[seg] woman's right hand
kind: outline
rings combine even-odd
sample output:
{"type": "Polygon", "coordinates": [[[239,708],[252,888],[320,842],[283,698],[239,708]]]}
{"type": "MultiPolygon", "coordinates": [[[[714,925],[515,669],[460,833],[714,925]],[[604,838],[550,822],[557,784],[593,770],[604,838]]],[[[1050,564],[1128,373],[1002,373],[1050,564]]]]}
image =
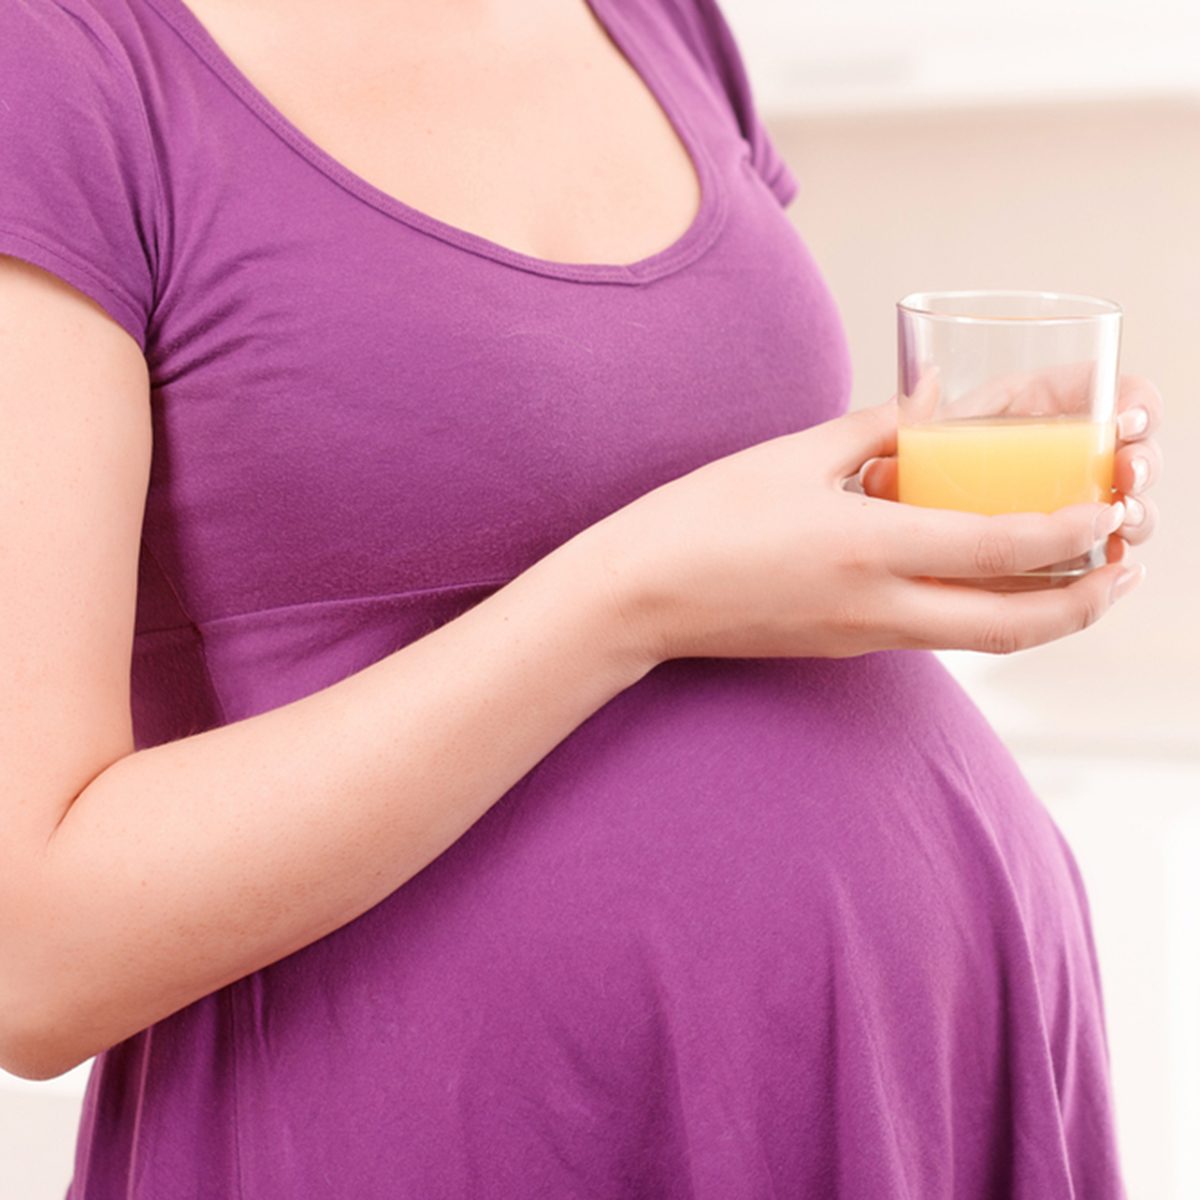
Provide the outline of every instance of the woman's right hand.
{"type": "Polygon", "coordinates": [[[1066,585],[1024,592],[1001,592],[954,582],[958,579],[995,577],[1064,561],[1085,553],[1120,526],[1123,506],[1091,503],[1068,506],[1050,514],[1018,513],[992,516],[913,506],[849,490],[844,486],[868,460],[896,453],[897,408],[894,397],[885,404],[852,412],[797,432],[776,437],[707,463],[652,490],[590,527],[614,604],[633,639],[654,661],[693,656],[754,657],[794,656],[845,657],[888,648],[969,649],[1003,654],[1055,639],[1090,626],[1141,580],[1145,571],[1126,562],[1111,562],[1066,585]]]}

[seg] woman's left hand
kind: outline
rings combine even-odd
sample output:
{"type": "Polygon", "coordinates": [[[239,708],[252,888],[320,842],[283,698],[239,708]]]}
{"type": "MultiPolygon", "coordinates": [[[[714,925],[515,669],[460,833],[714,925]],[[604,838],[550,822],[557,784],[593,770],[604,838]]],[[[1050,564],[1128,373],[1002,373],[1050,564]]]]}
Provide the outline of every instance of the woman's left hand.
{"type": "Polygon", "coordinates": [[[1117,436],[1113,478],[1114,498],[1125,501],[1126,515],[1123,524],[1109,537],[1106,549],[1108,562],[1121,561],[1128,545],[1140,545],[1151,536],[1157,522],[1158,506],[1145,494],[1161,475],[1163,454],[1153,435],[1160,425],[1163,417],[1163,403],[1161,392],[1150,380],[1140,376],[1120,375],[1117,402],[1117,436]]]}
{"type": "MultiPolygon", "coordinates": [[[[1162,452],[1154,436],[1163,419],[1163,402],[1160,390],[1146,377],[1120,374],[1116,406],[1117,424],[1113,477],[1114,500],[1124,500],[1126,513],[1123,523],[1106,541],[1106,559],[1109,563],[1122,561],[1129,546],[1142,544],[1153,534],[1158,515],[1157,505],[1146,494],[1160,476],[1162,468],[1162,452]]],[[[896,458],[874,458],[863,466],[857,481],[866,495],[897,500],[896,458]]],[[[1004,411],[1005,404],[993,404],[987,411],[1004,411]]]]}

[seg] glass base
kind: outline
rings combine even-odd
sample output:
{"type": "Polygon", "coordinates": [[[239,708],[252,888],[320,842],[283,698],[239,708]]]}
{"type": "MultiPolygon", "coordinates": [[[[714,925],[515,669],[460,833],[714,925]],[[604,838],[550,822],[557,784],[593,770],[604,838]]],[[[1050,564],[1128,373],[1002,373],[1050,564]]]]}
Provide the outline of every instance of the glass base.
{"type": "Polygon", "coordinates": [[[1105,543],[1101,543],[1090,551],[1068,561],[1009,576],[982,578],[976,577],[955,579],[950,582],[995,591],[1027,591],[1066,586],[1097,568],[1106,565],[1105,543]]]}

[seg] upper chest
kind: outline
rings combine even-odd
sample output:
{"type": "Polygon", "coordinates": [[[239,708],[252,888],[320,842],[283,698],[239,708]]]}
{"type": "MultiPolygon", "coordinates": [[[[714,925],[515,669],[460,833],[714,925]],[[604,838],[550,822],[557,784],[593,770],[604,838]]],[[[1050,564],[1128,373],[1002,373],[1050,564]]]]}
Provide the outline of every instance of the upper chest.
{"type": "Polygon", "coordinates": [[[680,238],[700,207],[700,187],[694,165],[663,107],[584,0],[531,0],[502,14],[467,14],[453,5],[393,4],[386,12],[321,4],[239,6],[228,0],[194,0],[189,7],[235,66],[280,112],[337,161],[384,192],[425,213],[519,252],[559,262],[627,263],[649,256],[680,238]]]}
{"type": "MultiPolygon", "coordinates": [[[[666,25],[657,0],[643,10],[603,3],[644,19],[616,26],[686,134],[704,185],[704,204],[683,238],[673,225],[655,245],[623,245],[608,267],[583,238],[617,226],[581,218],[559,186],[579,184],[569,166],[539,177],[497,175],[462,193],[480,219],[503,211],[514,225],[477,227],[492,244],[461,234],[471,223],[402,185],[443,170],[474,170],[470,154],[425,152],[405,117],[404,156],[355,158],[356,104],[371,113],[365,148],[384,144],[370,73],[392,62],[390,51],[363,57],[363,77],[321,82],[322,57],[310,48],[313,76],[294,64],[280,75],[285,84],[317,77],[310,88],[273,92],[267,52],[256,92],[227,66],[172,0],[152,0],[173,19],[148,25],[149,112],[162,157],[164,201],[158,296],[150,333],[155,445],[144,535],[193,617],[202,619],[326,599],[509,576],[618,505],[719,454],[829,415],[843,402],[847,375],[835,306],[789,220],[753,167],[724,90],[666,25]],[[502,252],[505,245],[546,256],[547,232],[523,213],[572,216],[557,228],[581,239],[559,250],[564,264],[502,252]],[[512,205],[485,204],[503,189],[512,205]],[[421,218],[421,205],[451,226],[421,218]]],[[[449,146],[476,126],[459,111],[457,124],[430,101],[431,139],[449,146]]],[[[464,89],[472,72],[446,52],[435,82],[413,67],[411,85],[437,93],[458,68],[464,89]]],[[[493,114],[475,105],[498,147],[521,122],[512,108],[493,114]]],[[[607,131],[600,104],[584,163],[604,162],[607,131]]],[[[509,96],[521,81],[505,58],[504,79],[485,94],[509,96]]],[[[388,74],[383,111],[408,112],[388,74]]],[[[628,103],[646,94],[639,76],[628,103]]]]}

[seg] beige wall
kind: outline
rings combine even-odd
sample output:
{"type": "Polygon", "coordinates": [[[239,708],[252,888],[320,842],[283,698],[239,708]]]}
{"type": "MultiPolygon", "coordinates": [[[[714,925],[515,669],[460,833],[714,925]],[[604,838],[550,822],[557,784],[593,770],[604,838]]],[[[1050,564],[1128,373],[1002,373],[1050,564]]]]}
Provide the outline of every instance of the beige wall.
{"type": "Polygon", "coordinates": [[[1125,310],[1121,370],[1153,378],[1164,394],[1170,421],[1160,437],[1169,463],[1153,494],[1163,510],[1160,532],[1139,552],[1149,571],[1143,586],[1094,628],[1050,645],[980,664],[980,678],[1010,742],[1086,749],[1093,744],[1200,757],[1200,487],[1189,478],[1199,465],[1189,460],[1200,437],[1200,105],[1160,101],[1130,104],[767,118],[777,142],[801,182],[791,214],[826,275],[847,327],[855,364],[854,407],[890,397],[895,386],[895,301],[909,291],[937,288],[1006,287],[1092,293],[1118,300],[1125,310]]]}

